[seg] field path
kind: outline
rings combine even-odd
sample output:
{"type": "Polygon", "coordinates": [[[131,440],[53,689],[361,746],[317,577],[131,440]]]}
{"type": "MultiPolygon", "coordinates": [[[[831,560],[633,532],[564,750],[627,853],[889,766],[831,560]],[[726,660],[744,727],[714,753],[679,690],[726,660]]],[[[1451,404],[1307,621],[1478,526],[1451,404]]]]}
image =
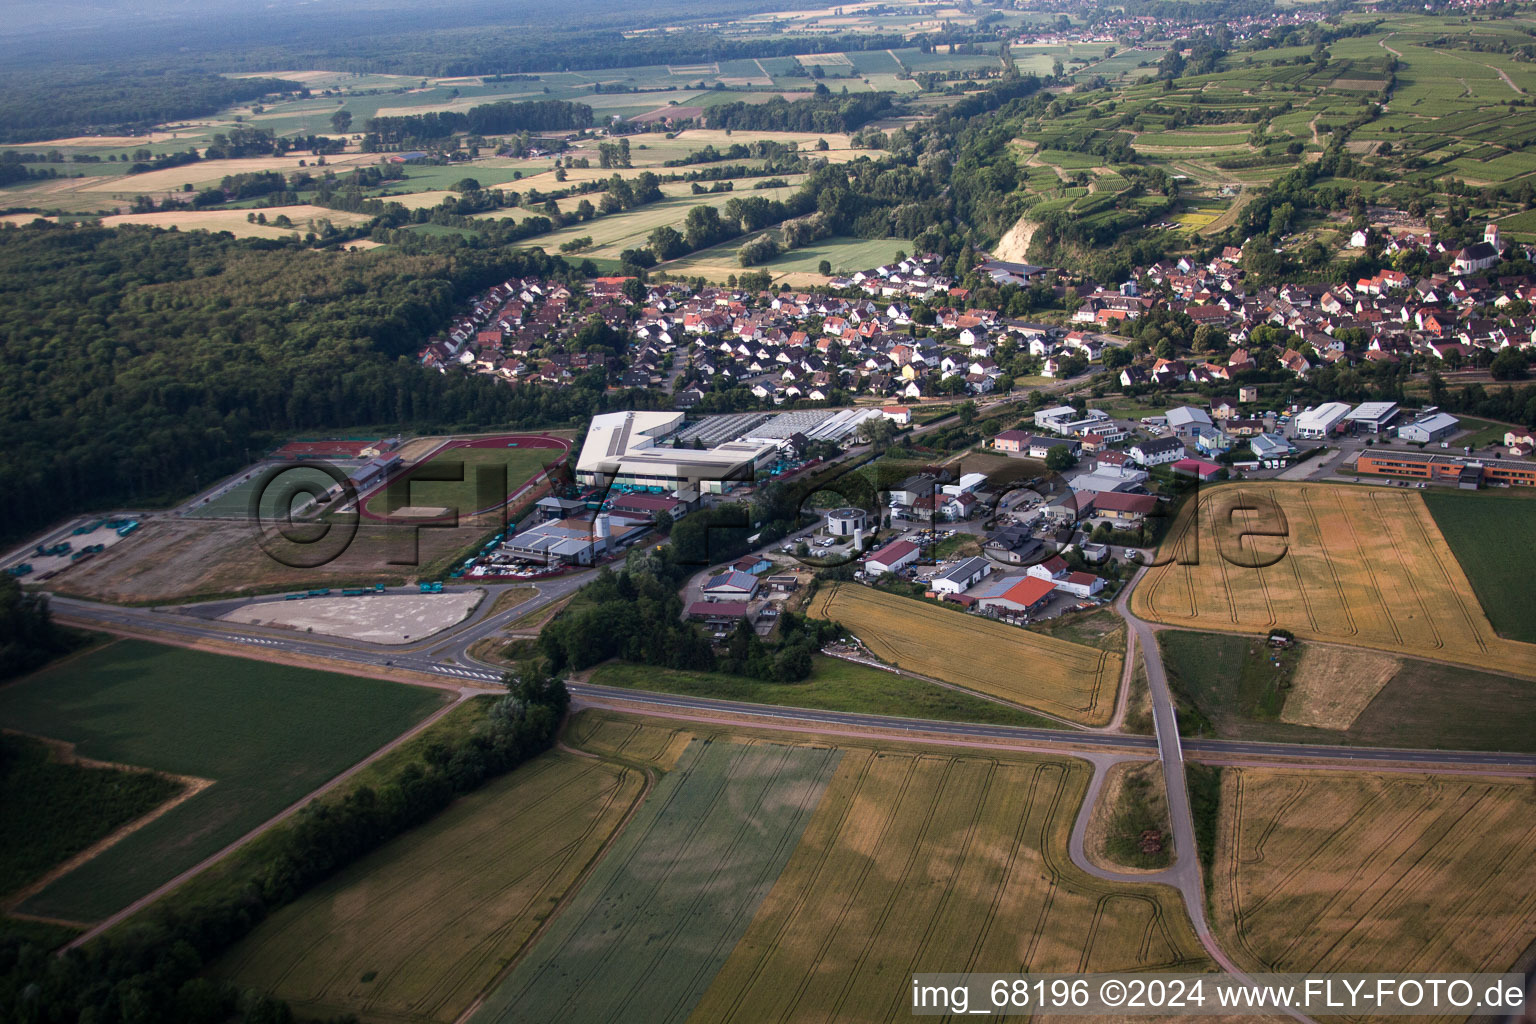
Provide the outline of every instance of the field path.
{"type": "MultiPolygon", "coordinates": [[[[1157,874],[1133,876],[1140,880],[1163,881],[1179,889],[1192,924],[1204,949],[1225,971],[1245,980],[1246,975],[1223,951],[1213,935],[1206,913],[1205,895],[1176,712],[1156,637],[1157,627],[1136,617],[1129,609],[1129,595],[1147,574],[1147,567],[1141,567],[1123,589],[1121,599],[1113,605],[1140,642],[1152,702],[1159,757],[1163,767],[1167,806],[1174,839],[1174,865],[1157,874]]],[[[1073,833],[1073,860],[1094,874],[1105,870],[1088,864],[1082,847],[1091,805],[1097,797],[1109,767],[1095,764],[1095,774],[1073,833]]],[[[1314,1024],[1308,1016],[1292,1009],[1285,1013],[1299,1022],[1314,1024]]]]}
{"type": "Polygon", "coordinates": [[[95,925],[61,948],[60,955],[79,947],[146,907],[236,851],[268,830],[291,817],[312,801],[330,791],[366,767],[421,733],[470,698],[486,694],[486,690],[464,686],[459,691],[459,696],[363,759],[225,847],[95,925]]]}
{"type": "Polygon", "coordinates": [[[1401,52],[1391,47],[1387,43],[1388,40],[1397,34],[1394,31],[1380,40],[1379,45],[1388,52],[1401,60],[1403,56],[1401,52]]]}

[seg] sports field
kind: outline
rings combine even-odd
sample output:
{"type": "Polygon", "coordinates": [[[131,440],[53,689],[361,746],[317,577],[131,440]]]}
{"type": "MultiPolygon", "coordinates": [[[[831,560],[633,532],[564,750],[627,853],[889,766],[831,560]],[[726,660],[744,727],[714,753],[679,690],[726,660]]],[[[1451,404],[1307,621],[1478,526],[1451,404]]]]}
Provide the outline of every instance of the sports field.
{"type": "Polygon", "coordinates": [[[1530,884],[1530,851],[1536,847],[1536,823],[1529,780],[1230,767],[1223,772],[1219,834],[1212,884],[1213,928],[1241,967],[1264,971],[1454,972],[1507,970],[1536,938],[1536,888],[1530,884]]]}
{"type": "Polygon", "coordinates": [[[1161,550],[1168,563],[1150,571],[1132,595],[1132,611],[1148,620],[1200,629],[1261,632],[1280,626],[1304,637],[1404,653],[1536,678],[1536,645],[1501,639],[1483,612],[1473,588],[1418,493],[1326,484],[1257,483],[1213,488],[1201,494],[1197,521],[1193,503],[1186,503],[1161,550]],[[1283,530],[1285,536],[1241,537],[1245,522],[1252,529],[1283,530]]]}
{"type": "Polygon", "coordinates": [[[555,750],[457,802],[438,817],[348,868],[344,873],[272,916],[221,961],[216,973],[241,985],[272,992],[303,1015],[325,1017],[356,1013],[369,1020],[452,1023],[526,943],[603,847],[645,788],[645,776],[638,768],[555,750]]]}
{"type": "Polygon", "coordinates": [[[652,1022],[685,1021],[781,874],[840,759],[836,749],[733,741],[694,740],[673,772],[666,775],[566,910],[471,1019],[476,1022],[643,1019],[652,1022]]]}
{"type": "Polygon", "coordinates": [[[1207,963],[1174,892],[1168,888],[1099,882],[1074,869],[1066,852],[1068,836],[1090,776],[1087,765],[1073,760],[850,748],[785,871],[694,1013],[693,1021],[890,1021],[908,1016],[911,972],[1016,969],[1049,972],[1132,970],[1201,970],[1207,963]]]}
{"type": "Polygon", "coordinates": [[[1086,724],[1104,724],[1111,717],[1124,654],[1068,642],[976,616],[949,611],[859,585],[840,584],[825,587],[817,593],[807,614],[842,623],[884,661],[905,669],[1086,724]]]}
{"type": "Polygon", "coordinates": [[[455,508],[461,517],[495,509],[566,454],[571,442],[555,435],[538,434],[466,439],[449,442],[390,481],[362,497],[363,516],[380,520],[399,507],[455,508]],[[437,475],[458,479],[436,480],[437,475]]]}
{"type": "MultiPolygon", "coordinates": [[[[317,489],[322,495],[339,481],[324,470],[310,465],[295,465],[272,462],[259,465],[245,474],[228,489],[199,502],[184,514],[189,518],[206,518],[250,519],[254,501],[261,520],[267,523],[286,516],[287,510],[299,515],[317,489]],[[286,495],[288,509],[283,508],[286,495]]],[[[346,462],[331,463],[344,480],[350,468],[346,462]]]]}
{"type": "Polygon", "coordinates": [[[0,726],[76,744],[79,756],[211,780],[214,784],[57,880],[21,905],[24,912],[76,921],[92,921],[108,915],[247,832],[410,727],[447,699],[440,691],[123,639],[0,687],[0,726]]]}

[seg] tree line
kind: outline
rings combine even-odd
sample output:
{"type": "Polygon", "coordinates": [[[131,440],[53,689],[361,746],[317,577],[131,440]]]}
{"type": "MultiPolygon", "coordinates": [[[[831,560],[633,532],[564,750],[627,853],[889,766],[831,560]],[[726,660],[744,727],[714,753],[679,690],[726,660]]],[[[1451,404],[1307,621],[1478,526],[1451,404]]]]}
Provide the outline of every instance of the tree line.
{"type": "Polygon", "coordinates": [[[0,936],[0,1019],[41,1024],[173,1021],[183,1024],[285,1024],[295,1019],[285,1003],[205,976],[205,969],[273,912],[386,842],[431,819],[456,799],[551,748],[570,700],[564,684],[541,664],[531,664],[503,678],[509,693],[493,702],[474,730],[440,736],[418,747],[419,755],[403,761],[375,786],[361,786],[339,800],[318,800],[261,838],[261,856],[231,860],[235,867],[191,897],[174,895],[117,930],[59,958],[20,935],[0,936]]]}
{"type": "Polygon", "coordinates": [[[12,678],[34,670],[55,657],[79,646],[79,636],[56,625],[50,616],[47,595],[24,592],[15,578],[0,575],[0,680],[12,678]]]}
{"type": "Polygon", "coordinates": [[[588,105],[559,100],[535,100],[525,102],[501,101],[477,106],[466,112],[437,111],[420,114],[368,118],[365,124],[366,135],[375,137],[375,145],[398,145],[441,140],[461,132],[475,134],[573,129],[585,129],[593,124],[592,108],[588,105]]]}

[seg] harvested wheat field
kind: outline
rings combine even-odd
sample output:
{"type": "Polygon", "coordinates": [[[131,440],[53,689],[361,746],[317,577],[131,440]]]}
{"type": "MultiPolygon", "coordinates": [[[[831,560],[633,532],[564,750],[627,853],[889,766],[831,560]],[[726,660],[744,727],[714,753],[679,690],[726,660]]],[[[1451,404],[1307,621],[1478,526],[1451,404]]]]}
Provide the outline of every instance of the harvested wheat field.
{"type": "Polygon", "coordinates": [[[328,220],[339,229],[366,222],[370,216],[311,205],[263,208],[268,224],[251,223],[247,218],[252,211],[241,209],[211,210],[180,210],[108,216],[101,220],[104,227],[135,225],[186,230],[227,231],[239,237],[281,238],[304,234],[311,230],[310,221],[328,220]],[[279,214],[288,216],[292,224],[286,228],[271,223],[279,214]]]}
{"type": "Polygon", "coordinates": [[[1291,692],[1287,695],[1280,718],[1283,722],[1336,730],[1347,730],[1402,667],[1402,660],[1385,654],[1331,645],[1309,644],[1301,652],[1293,679],[1291,692]]]}
{"type": "Polygon", "coordinates": [[[1536,809],[1529,780],[1253,768],[1223,771],[1219,832],[1212,881],[1213,929],[1240,966],[1261,971],[1330,972],[1494,972],[1509,969],[1536,937],[1536,887],[1531,886],[1531,851],[1536,848],[1536,809]]]}
{"type": "MultiPolygon", "coordinates": [[[[311,165],[312,157],[295,155],[269,156],[208,160],[126,176],[97,176],[82,183],[82,190],[89,192],[121,193],[129,195],[165,191],[179,191],[185,182],[195,184],[216,183],[228,175],[266,171],[301,171],[300,160],[311,165]]],[[[326,166],[338,171],[376,163],[378,159],[376,154],[358,153],[328,157],[326,166]]]]}
{"type": "Polygon", "coordinates": [[[1066,851],[1068,836],[1091,773],[1083,762],[1061,759],[847,749],[815,815],[775,886],[689,1020],[710,1022],[780,1020],[884,1021],[907,1017],[910,994],[902,979],[917,971],[1019,970],[1051,972],[1130,970],[1201,970],[1207,962],[1172,889],[1100,882],[1073,868],[1066,851]]]}
{"type": "Polygon", "coordinates": [[[1111,718],[1124,655],[1063,641],[976,616],[949,611],[859,585],[835,585],[818,591],[807,614],[841,623],[863,641],[875,655],[897,667],[1087,724],[1104,724],[1111,718]]]}
{"type": "Polygon", "coordinates": [[[1150,570],[1133,595],[1133,612],[1148,620],[1197,629],[1261,633],[1275,627],[1291,629],[1299,637],[1372,648],[1536,678],[1536,645],[1505,640],[1495,633],[1457,561],[1417,493],[1327,484],[1259,483],[1212,488],[1200,497],[1198,522],[1192,504],[1186,504],[1161,551],[1169,563],[1150,570]],[[1256,529],[1284,531],[1284,536],[1241,536],[1244,523],[1256,529]],[[1276,510],[1243,513],[1243,507],[1276,510]]]}

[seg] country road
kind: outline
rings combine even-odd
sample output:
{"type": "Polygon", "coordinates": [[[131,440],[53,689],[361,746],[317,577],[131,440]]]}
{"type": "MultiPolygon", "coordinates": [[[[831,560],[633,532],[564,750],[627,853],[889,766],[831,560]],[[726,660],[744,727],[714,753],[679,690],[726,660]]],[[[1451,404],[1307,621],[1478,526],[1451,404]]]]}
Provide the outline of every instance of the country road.
{"type": "MultiPolygon", "coordinates": [[[[1360,747],[1181,738],[1153,626],[1131,615],[1123,597],[1115,607],[1128,623],[1128,653],[1138,649],[1144,659],[1154,711],[1155,736],[1127,735],[1098,730],[1039,728],[926,720],[879,714],[810,710],[569,682],[574,707],[606,707],[655,716],[716,722],[802,734],[911,741],[929,744],[1063,754],[1089,761],[1095,775],[1075,823],[1069,853],[1079,868],[1101,878],[1170,884],[1179,890],[1201,944],[1224,970],[1240,973],[1215,942],[1206,919],[1203,888],[1184,773],[1185,754],[1218,762],[1376,770],[1486,771],[1536,777],[1536,754],[1360,747]],[[1105,773],[1116,761],[1159,757],[1165,774],[1176,861],[1165,871],[1126,877],[1090,862],[1083,849],[1083,836],[1105,773]]],[[[213,643],[227,653],[274,660],[293,658],[330,660],[338,669],[458,691],[459,698],[245,836],[90,929],[70,945],[75,948],[164,896],[431,724],[465,698],[500,690],[501,669],[471,657],[469,647],[513,620],[569,596],[595,574],[590,570],[536,583],[537,598],[495,615],[489,600],[461,624],[416,644],[392,647],[230,623],[197,614],[199,607],[131,608],[53,597],[54,610],[61,621],[120,634],[181,643],[213,643]]],[[[1131,672],[1122,676],[1118,704],[1123,708],[1131,672]]],[[[1125,589],[1126,595],[1141,578],[1140,572],[1125,589]]]]}

